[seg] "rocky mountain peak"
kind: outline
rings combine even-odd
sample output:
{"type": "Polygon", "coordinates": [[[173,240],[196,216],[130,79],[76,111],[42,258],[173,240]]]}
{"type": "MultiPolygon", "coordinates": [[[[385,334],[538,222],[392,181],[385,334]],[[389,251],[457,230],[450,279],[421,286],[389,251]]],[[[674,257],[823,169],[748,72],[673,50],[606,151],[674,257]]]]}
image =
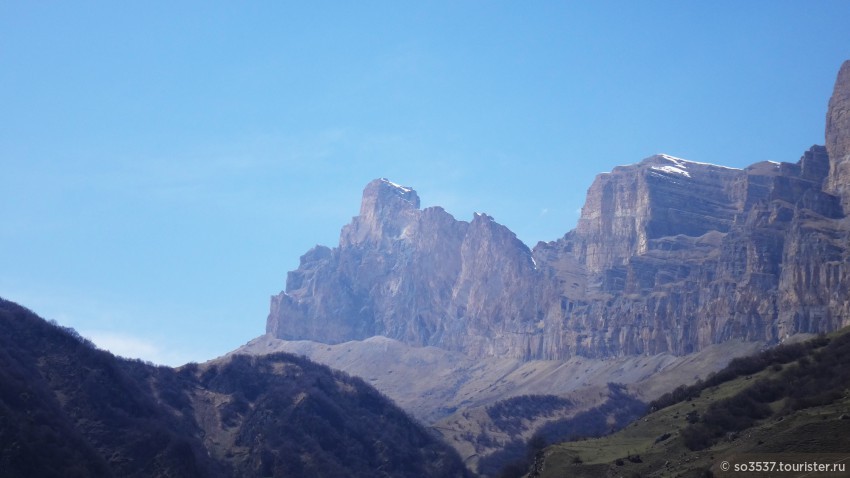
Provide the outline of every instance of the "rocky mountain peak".
{"type": "Polygon", "coordinates": [[[360,215],[367,216],[376,212],[382,212],[387,209],[392,210],[401,210],[410,208],[419,209],[420,205],[420,200],[416,191],[409,187],[402,186],[392,182],[385,178],[380,178],[372,181],[365,187],[362,198],[360,215]]]}
{"type": "Polygon", "coordinates": [[[379,178],[368,183],[363,192],[359,216],[355,217],[351,224],[343,229],[341,236],[341,246],[346,246],[365,243],[379,244],[398,239],[403,235],[405,230],[415,219],[419,214],[420,200],[418,194],[411,188],[394,183],[385,178],[379,178]]]}
{"type": "Polygon", "coordinates": [[[850,60],[844,62],[839,72],[828,108],[826,130],[826,146],[830,159],[830,170],[825,189],[830,192],[841,197],[843,207],[845,212],[850,211],[850,60]]]}
{"type": "Polygon", "coordinates": [[[475,212],[473,214],[473,218],[470,224],[476,225],[493,224],[497,224],[492,216],[485,213],[475,212]]]}

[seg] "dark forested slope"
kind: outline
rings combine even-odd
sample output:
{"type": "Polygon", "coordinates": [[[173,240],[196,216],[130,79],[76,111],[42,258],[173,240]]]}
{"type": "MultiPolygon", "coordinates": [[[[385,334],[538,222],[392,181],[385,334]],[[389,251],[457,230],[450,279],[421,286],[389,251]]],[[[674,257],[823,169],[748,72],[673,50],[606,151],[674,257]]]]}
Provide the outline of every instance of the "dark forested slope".
{"type": "Polygon", "coordinates": [[[217,477],[236,476],[463,476],[467,473],[455,453],[433,437],[387,399],[361,381],[292,355],[278,354],[261,358],[238,356],[213,364],[172,369],[119,358],[97,349],[72,330],[50,324],[19,305],[0,298],[0,477],[35,476],[44,477],[141,476],[217,477]]]}

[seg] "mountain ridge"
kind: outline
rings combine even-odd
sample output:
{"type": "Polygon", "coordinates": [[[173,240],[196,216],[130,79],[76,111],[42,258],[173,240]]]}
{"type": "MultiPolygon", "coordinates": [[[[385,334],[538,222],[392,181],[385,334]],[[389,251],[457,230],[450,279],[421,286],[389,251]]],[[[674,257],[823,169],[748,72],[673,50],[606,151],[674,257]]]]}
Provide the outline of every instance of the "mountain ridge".
{"type": "Polygon", "coordinates": [[[525,359],[563,359],[572,356],[602,357],[667,352],[682,355],[734,337],[778,343],[793,334],[827,332],[847,323],[848,305],[844,299],[829,299],[850,283],[847,246],[841,244],[848,231],[839,198],[822,190],[831,170],[826,147],[814,146],[796,163],[759,162],[741,170],[660,155],[598,175],[591,187],[577,227],[558,240],[528,248],[510,230],[485,214],[475,214],[470,222],[459,221],[437,206],[420,210],[417,192],[379,178],[365,187],[360,215],[342,230],[338,248],[318,246],[302,256],[299,268],[288,275],[286,290],[273,297],[266,332],[281,339],[337,343],[382,335],[416,346],[432,345],[474,356],[507,356],[525,359]],[[695,310],[711,310],[714,319],[699,315],[695,310]],[[819,266],[825,256],[826,271],[819,266]]]}
{"type": "MultiPolygon", "coordinates": [[[[651,399],[679,385],[700,379],[740,355],[850,325],[850,220],[845,215],[850,176],[843,173],[850,148],[850,125],[842,121],[850,107],[850,61],[839,74],[827,114],[826,146],[813,145],[795,163],[758,161],[744,168],[732,168],[658,154],[595,176],[576,227],[561,238],[527,247],[507,228],[485,214],[475,213],[469,222],[456,219],[438,206],[419,210],[419,195],[412,189],[380,178],[365,186],[360,215],[343,227],[338,247],[317,246],[302,257],[300,267],[288,275],[286,289],[272,298],[266,335],[241,350],[251,353],[288,348],[364,377],[437,428],[475,470],[486,461],[490,466],[507,438],[481,440],[494,425],[482,409],[524,393],[552,393],[569,401],[601,384],[573,385],[558,375],[582,377],[591,370],[619,375],[636,396],[651,399]],[[434,363],[471,364],[477,375],[461,371],[437,385],[409,370],[410,378],[432,401],[408,396],[411,389],[397,374],[428,349],[434,363]],[[645,359],[642,366],[668,364],[676,370],[669,380],[649,380],[632,366],[645,359]],[[378,361],[371,336],[398,341],[384,358],[393,364],[378,361]],[[551,381],[546,391],[535,387],[540,376],[551,381]],[[710,363],[699,362],[718,350],[725,352],[710,363]],[[547,364],[560,364],[552,374],[547,364]],[[495,373],[495,383],[485,383],[495,373]]],[[[536,432],[539,422],[523,431],[526,438],[536,432]]],[[[560,411],[552,410],[552,419],[569,418],[560,411]]],[[[435,371],[438,377],[452,366],[435,371]]]]}
{"type": "Polygon", "coordinates": [[[576,227],[554,242],[538,242],[531,250],[514,233],[485,214],[476,213],[469,222],[458,220],[438,206],[421,209],[417,191],[382,178],[370,182],[364,190],[359,215],[342,228],[338,247],[317,246],[302,256],[299,268],[289,273],[284,291],[272,297],[265,333],[281,339],[338,343],[382,335],[416,346],[435,346],[472,356],[555,360],[578,356],[597,358],[664,353],[685,355],[733,338],[777,344],[796,334],[829,332],[850,323],[850,222],[844,214],[850,207],[850,61],[843,63],[827,108],[825,146],[813,145],[796,163],[756,162],[741,170],[659,154],[595,176],[576,227]]]}
{"type": "Polygon", "coordinates": [[[22,306],[0,299],[0,438],[0,476],[79,477],[122,477],[335,476],[435,476],[469,476],[455,452],[364,381],[290,354],[281,353],[258,356],[236,355],[203,364],[190,364],[177,369],[118,358],[96,347],[72,330],[50,324],[22,306]]]}

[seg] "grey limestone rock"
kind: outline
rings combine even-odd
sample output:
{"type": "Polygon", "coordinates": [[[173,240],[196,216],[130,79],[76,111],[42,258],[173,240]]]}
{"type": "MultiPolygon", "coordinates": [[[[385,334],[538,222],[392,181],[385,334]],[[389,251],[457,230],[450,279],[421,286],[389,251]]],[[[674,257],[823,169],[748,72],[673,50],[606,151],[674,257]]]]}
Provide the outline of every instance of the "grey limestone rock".
{"type": "Polygon", "coordinates": [[[843,64],[829,108],[825,146],[813,146],[795,163],[758,162],[742,170],[660,155],[599,175],[590,187],[577,227],[558,240],[536,245],[532,251],[507,228],[485,214],[476,214],[470,222],[459,221],[439,207],[421,209],[416,191],[381,178],[366,185],[359,215],[343,228],[337,248],[318,246],[302,256],[299,268],[288,275],[286,290],[273,297],[266,331],[274,337],[336,343],[382,335],[416,346],[432,345],[478,357],[496,356],[526,359],[561,359],[574,356],[602,357],[665,353],[686,354],[732,339],[777,343],[796,333],[819,333],[850,325],[850,221],[844,215],[850,203],[850,63],[843,64]]]}

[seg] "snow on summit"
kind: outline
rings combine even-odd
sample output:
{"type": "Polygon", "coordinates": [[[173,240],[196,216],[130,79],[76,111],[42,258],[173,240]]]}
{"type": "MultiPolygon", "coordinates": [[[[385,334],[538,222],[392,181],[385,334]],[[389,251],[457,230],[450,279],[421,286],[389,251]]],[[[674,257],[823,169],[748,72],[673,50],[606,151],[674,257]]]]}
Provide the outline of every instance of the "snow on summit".
{"type": "Polygon", "coordinates": [[[391,181],[385,178],[381,178],[381,181],[405,193],[409,193],[413,190],[410,188],[405,187],[391,181]]]}

